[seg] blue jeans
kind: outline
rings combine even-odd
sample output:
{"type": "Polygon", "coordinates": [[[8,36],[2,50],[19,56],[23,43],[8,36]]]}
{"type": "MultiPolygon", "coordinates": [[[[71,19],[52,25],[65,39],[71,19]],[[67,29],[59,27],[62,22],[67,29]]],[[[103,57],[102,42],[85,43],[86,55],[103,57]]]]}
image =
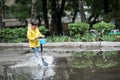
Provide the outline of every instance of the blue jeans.
{"type": "Polygon", "coordinates": [[[33,52],[34,52],[34,56],[37,57],[39,56],[39,47],[34,47],[36,48],[32,48],[33,52]]]}

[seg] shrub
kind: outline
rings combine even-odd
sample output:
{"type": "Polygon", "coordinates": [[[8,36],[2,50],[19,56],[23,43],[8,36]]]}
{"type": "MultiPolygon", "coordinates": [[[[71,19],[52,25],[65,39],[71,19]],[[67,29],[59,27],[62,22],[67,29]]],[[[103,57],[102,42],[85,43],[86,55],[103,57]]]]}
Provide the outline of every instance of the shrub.
{"type": "Polygon", "coordinates": [[[23,42],[27,40],[26,38],[27,28],[6,28],[2,30],[1,33],[1,38],[0,42],[23,42]]]}
{"type": "MultiPolygon", "coordinates": [[[[27,26],[26,28],[20,27],[22,28],[5,28],[0,31],[1,35],[0,36],[1,37],[0,42],[26,42],[27,40],[27,26]]],[[[42,34],[46,34],[48,32],[47,28],[46,30],[44,26],[40,26],[42,27],[39,27],[39,31],[40,30],[42,34]]]]}
{"type": "Polygon", "coordinates": [[[89,27],[89,24],[88,23],[84,23],[80,22],[81,23],[72,23],[68,24],[68,30],[71,37],[79,37],[85,33],[87,30],[88,32],[89,27]]]}
{"type": "Polygon", "coordinates": [[[107,23],[102,21],[102,22],[97,23],[93,25],[93,27],[96,31],[101,32],[104,28],[106,32],[108,32],[116,27],[114,26],[116,25],[109,23],[107,23]]]}

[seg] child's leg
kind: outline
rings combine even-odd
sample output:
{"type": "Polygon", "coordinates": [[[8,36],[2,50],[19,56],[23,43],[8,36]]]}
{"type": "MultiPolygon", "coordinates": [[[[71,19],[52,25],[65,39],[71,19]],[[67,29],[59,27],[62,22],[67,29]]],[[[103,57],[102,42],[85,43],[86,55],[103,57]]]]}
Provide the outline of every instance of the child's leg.
{"type": "Polygon", "coordinates": [[[33,52],[34,52],[34,56],[37,57],[39,56],[39,47],[35,47],[37,48],[32,48],[33,52]]]}

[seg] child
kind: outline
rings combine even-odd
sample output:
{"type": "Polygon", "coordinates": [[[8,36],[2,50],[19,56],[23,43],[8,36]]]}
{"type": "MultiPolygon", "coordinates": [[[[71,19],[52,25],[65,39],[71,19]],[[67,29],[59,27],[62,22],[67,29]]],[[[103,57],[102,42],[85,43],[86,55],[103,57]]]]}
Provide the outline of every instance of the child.
{"type": "Polygon", "coordinates": [[[29,47],[31,47],[34,53],[34,56],[37,57],[39,56],[39,45],[40,47],[39,39],[40,37],[44,37],[45,36],[41,34],[38,28],[39,21],[36,19],[32,19],[31,22],[32,23],[28,25],[27,37],[29,42],[29,47]]]}

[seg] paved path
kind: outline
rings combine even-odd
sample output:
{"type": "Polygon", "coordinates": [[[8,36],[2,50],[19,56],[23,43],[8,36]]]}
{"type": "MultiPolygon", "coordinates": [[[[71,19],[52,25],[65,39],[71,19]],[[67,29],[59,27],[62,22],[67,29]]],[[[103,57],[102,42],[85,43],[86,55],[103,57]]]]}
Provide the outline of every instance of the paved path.
{"type": "MultiPolygon", "coordinates": [[[[116,50],[120,51],[120,42],[56,42],[52,43],[47,43],[43,45],[43,49],[44,53],[45,51],[49,51],[46,53],[51,53],[49,54],[50,56],[52,52],[52,56],[57,57],[69,56],[72,54],[55,54],[58,53],[54,51],[64,51],[62,52],[69,51],[88,51],[86,50],[90,51],[88,50],[92,51],[90,50],[94,51],[92,50],[98,51],[102,51],[100,50],[105,51],[105,50],[108,51],[112,50],[110,51],[116,50]]],[[[28,43],[0,43],[0,67],[2,64],[2,66],[4,65],[15,64],[15,63],[28,58],[32,56],[33,52],[32,54],[31,50],[32,52],[31,48],[28,47],[28,43]]]]}

